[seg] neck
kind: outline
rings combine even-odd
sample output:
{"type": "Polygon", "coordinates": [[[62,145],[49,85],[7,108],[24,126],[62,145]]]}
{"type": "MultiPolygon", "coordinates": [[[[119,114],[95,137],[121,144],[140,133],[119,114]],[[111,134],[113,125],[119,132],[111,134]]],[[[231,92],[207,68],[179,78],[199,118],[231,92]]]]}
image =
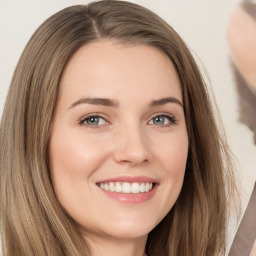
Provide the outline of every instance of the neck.
{"type": "Polygon", "coordinates": [[[110,238],[102,237],[100,240],[97,236],[97,241],[91,237],[89,240],[87,236],[86,240],[91,250],[91,256],[121,256],[119,255],[126,256],[144,256],[145,249],[147,238],[148,237],[144,237],[133,239],[110,238]]]}

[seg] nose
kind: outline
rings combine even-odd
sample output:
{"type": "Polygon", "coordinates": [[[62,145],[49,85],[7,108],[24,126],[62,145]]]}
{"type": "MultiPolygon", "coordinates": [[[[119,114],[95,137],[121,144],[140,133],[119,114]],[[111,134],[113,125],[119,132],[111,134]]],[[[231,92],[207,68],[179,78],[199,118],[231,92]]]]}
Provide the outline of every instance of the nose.
{"type": "Polygon", "coordinates": [[[143,128],[137,127],[127,127],[119,130],[116,135],[114,155],[114,158],[116,162],[129,165],[134,166],[146,163],[150,161],[151,157],[151,153],[149,144],[149,140],[147,138],[145,131],[143,131],[143,128]]]}

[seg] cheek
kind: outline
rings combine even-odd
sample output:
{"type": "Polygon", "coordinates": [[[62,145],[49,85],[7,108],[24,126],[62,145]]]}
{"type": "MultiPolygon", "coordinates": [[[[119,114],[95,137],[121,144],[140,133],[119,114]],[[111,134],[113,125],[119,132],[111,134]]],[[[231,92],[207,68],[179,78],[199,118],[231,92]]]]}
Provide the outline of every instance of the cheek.
{"type": "Polygon", "coordinates": [[[104,147],[98,140],[88,138],[88,136],[83,136],[83,134],[79,133],[79,137],[76,132],[67,132],[59,129],[58,132],[53,133],[51,138],[49,147],[51,178],[55,192],[62,206],[73,216],[78,216],[86,209],[80,210],[76,207],[81,204],[81,202],[85,200],[84,196],[88,194],[92,188],[89,184],[92,184],[93,174],[104,162],[108,154],[108,148],[104,147]]]}
{"type": "Polygon", "coordinates": [[[162,194],[161,200],[161,204],[163,208],[166,215],[175,203],[178,197],[182,187],[183,183],[186,166],[188,151],[188,139],[186,133],[180,135],[174,136],[167,140],[163,141],[162,145],[161,150],[158,150],[158,159],[159,173],[161,176],[161,180],[163,181],[161,194],[162,194]]]}
{"type": "Polygon", "coordinates": [[[188,139],[187,134],[184,130],[184,132],[175,134],[169,138],[162,140],[161,147],[161,149],[157,149],[155,153],[156,154],[157,154],[159,159],[161,163],[162,168],[164,171],[164,175],[169,175],[174,177],[176,176],[180,176],[184,175],[184,173],[186,165],[188,152],[188,139]]]}
{"type": "Polygon", "coordinates": [[[53,176],[66,175],[71,179],[82,178],[87,178],[91,173],[94,169],[100,165],[107,153],[107,149],[102,148],[102,143],[97,143],[97,140],[91,140],[85,137],[73,135],[70,132],[62,136],[59,134],[52,136],[50,143],[50,150],[51,168],[53,176]]]}
{"type": "Polygon", "coordinates": [[[81,135],[77,136],[71,134],[76,134],[71,132],[66,133],[59,130],[59,133],[53,133],[51,138],[49,147],[51,176],[55,192],[61,204],[72,217],[77,220],[83,219],[81,213],[84,213],[89,210],[84,206],[80,203],[91,199],[86,197],[90,194],[93,174],[104,162],[108,154],[108,148],[104,148],[101,141],[101,143],[81,135]]]}

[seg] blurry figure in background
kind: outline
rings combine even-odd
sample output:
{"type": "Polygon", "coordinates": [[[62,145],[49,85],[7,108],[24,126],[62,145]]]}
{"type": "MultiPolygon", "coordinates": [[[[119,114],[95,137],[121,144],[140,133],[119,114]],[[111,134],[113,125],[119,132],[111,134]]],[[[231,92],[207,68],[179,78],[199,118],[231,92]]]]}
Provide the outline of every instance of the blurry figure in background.
{"type": "MultiPolygon", "coordinates": [[[[229,22],[227,31],[229,47],[230,47],[233,64],[234,76],[239,99],[239,118],[240,122],[248,126],[250,130],[252,130],[254,134],[254,142],[256,145],[256,1],[243,1],[233,13],[229,22]]],[[[230,250],[229,255],[232,256],[256,256],[256,217],[256,185],[255,185],[248,205],[230,250]]]]}
{"type": "Polygon", "coordinates": [[[236,81],[237,90],[239,95],[240,110],[240,121],[248,126],[255,134],[254,138],[254,142],[256,142],[256,114],[255,116],[256,108],[256,1],[244,1],[234,12],[231,17],[228,27],[228,40],[234,65],[234,73],[236,81]]]}

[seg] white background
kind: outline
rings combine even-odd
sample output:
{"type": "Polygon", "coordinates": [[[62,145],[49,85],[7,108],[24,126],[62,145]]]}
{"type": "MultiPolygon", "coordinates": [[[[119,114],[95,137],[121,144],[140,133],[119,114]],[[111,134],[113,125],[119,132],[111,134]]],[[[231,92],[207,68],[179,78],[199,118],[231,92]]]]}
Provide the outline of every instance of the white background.
{"type": "MultiPolygon", "coordinates": [[[[243,209],[245,208],[256,179],[256,148],[253,144],[253,134],[243,125],[238,123],[238,110],[237,97],[229,61],[229,52],[226,40],[226,26],[231,13],[237,5],[239,1],[231,0],[137,0],[131,1],[145,6],[157,13],[169,23],[182,37],[192,51],[202,69],[208,78],[213,89],[226,131],[230,146],[237,160],[238,172],[238,179],[241,185],[242,205],[243,209]]],[[[71,5],[87,3],[91,1],[73,0],[0,0],[0,100],[0,118],[2,113],[7,92],[14,69],[20,55],[27,41],[38,26],[48,17],[64,7],[71,5]]],[[[230,224],[229,239],[229,245],[232,240],[237,226],[230,224]]]]}

